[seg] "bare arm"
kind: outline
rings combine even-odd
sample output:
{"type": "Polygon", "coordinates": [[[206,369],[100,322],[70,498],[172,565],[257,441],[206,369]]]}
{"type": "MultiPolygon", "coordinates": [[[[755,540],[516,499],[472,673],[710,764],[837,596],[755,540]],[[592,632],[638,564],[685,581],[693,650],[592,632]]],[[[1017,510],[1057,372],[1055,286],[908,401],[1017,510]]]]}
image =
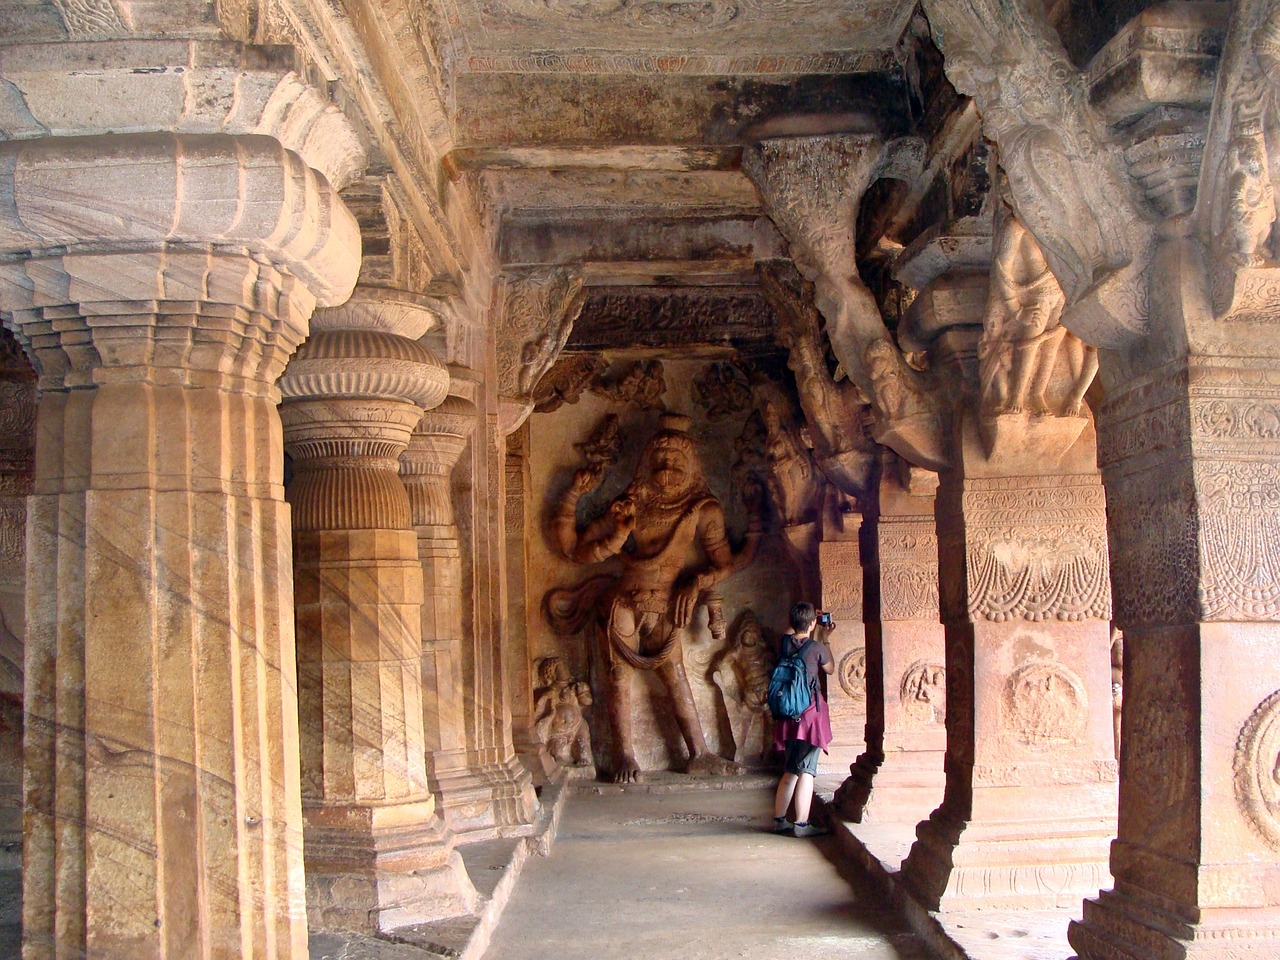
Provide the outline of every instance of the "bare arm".
{"type": "Polygon", "coordinates": [[[570,488],[564,495],[551,522],[552,541],[565,557],[577,563],[592,563],[601,561],[618,553],[635,526],[635,507],[630,498],[622,498],[614,502],[607,513],[593,521],[579,534],[576,528],[576,509],[581,496],[593,489],[599,484],[602,471],[598,465],[577,470],[570,488]]]}

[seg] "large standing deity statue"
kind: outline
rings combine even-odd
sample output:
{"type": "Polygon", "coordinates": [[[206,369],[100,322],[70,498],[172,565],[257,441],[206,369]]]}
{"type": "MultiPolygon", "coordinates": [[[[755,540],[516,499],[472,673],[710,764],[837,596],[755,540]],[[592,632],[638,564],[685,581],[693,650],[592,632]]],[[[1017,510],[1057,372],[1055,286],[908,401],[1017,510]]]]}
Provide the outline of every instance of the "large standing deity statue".
{"type": "Polygon", "coordinates": [[[683,664],[682,637],[706,591],[753,559],[761,534],[758,488],[742,491],[751,517],[742,549],[735,555],[728,541],[722,505],[707,487],[693,442],[687,433],[688,417],[667,414],[642,453],[633,481],[602,515],[579,533],[575,519],[579,498],[600,484],[604,468],[599,464],[579,470],[552,518],[551,533],[558,550],[576,563],[598,563],[616,555],[622,562],[622,574],[612,581],[595,578],[574,589],[552,591],[547,598],[547,612],[557,630],[568,633],[592,620],[603,643],[608,711],[614,747],[612,778],[615,782],[633,782],[640,774],[632,738],[631,670],[653,670],[669,692],[675,716],[689,753],[688,773],[719,776],[741,772],[739,766],[709,752],[683,664]],[[697,546],[703,555],[691,562],[697,546]]]}

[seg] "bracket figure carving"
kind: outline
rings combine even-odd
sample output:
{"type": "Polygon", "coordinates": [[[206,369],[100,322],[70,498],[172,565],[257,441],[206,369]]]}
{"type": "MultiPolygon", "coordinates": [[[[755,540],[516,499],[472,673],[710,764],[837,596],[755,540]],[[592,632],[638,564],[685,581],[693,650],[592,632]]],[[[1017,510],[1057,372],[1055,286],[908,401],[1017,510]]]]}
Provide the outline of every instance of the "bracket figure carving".
{"type": "Polygon", "coordinates": [[[1067,297],[1066,325],[1092,344],[1119,348],[1147,333],[1147,291],[1145,273],[1153,247],[1154,229],[1140,202],[1121,147],[1107,135],[1105,124],[1090,104],[1085,76],[1072,64],[1041,4],[1030,0],[925,0],[924,8],[944,56],[944,69],[958,92],[973,97],[982,117],[984,134],[998,145],[1001,165],[1008,176],[1011,205],[1023,224],[1034,234],[1067,297]]]}
{"type": "Polygon", "coordinates": [[[540,380],[552,367],[564,346],[585,301],[582,277],[561,268],[540,268],[518,276],[506,278],[503,284],[500,319],[496,339],[498,347],[498,384],[502,432],[508,435],[518,429],[534,408],[535,391],[540,380]]]}
{"type": "Polygon", "coordinates": [[[875,457],[874,449],[863,428],[868,408],[866,398],[855,384],[846,379],[836,380],[829,371],[821,315],[809,295],[811,288],[791,269],[780,263],[759,264],[757,270],[764,291],[778,317],[778,339],[788,353],[788,366],[795,375],[798,395],[813,442],[814,457],[825,475],[844,495],[857,498],[866,495],[875,457]]]}
{"type": "Polygon", "coordinates": [[[982,412],[986,417],[1029,412],[1036,416],[1080,416],[1084,396],[1098,369],[1097,351],[1060,325],[1066,298],[1037,241],[1015,216],[1005,208],[998,224],[979,355],[982,412]]]}

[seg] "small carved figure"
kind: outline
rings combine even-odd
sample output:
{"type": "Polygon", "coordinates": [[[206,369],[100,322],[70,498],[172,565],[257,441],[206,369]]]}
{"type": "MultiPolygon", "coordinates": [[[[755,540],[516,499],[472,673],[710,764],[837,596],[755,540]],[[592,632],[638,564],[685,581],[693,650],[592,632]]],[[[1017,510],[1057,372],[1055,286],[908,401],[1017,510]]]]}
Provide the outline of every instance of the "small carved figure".
{"type": "Polygon", "coordinates": [[[886,339],[878,338],[868,343],[864,353],[867,373],[872,387],[874,404],[881,417],[890,421],[902,419],[925,411],[925,405],[916,387],[907,379],[906,366],[897,348],[886,339]]]}
{"type": "Polygon", "coordinates": [[[619,430],[619,419],[617,415],[611,414],[604,417],[593,433],[584,441],[575,445],[589,465],[611,465],[617,462],[621,449],[621,438],[619,430]]]}
{"type": "Polygon", "coordinates": [[[751,393],[746,376],[736,364],[725,362],[716,362],[708,365],[693,384],[694,398],[706,411],[708,417],[714,421],[749,408],[751,401],[751,393]]]}
{"type": "Polygon", "coordinates": [[[552,413],[565,403],[576,404],[589,385],[607,366],[605,359],[598,353],[562,355],[547,374],[537,383],[533,397],[538,412],[552,413]]]}
{"type": "Polygon", "coordinates": [[[1226,190],[1225,205],[1217,228],[1219,246],[1241,266],[1262,266],[1267,260],[1262,252],[1266,247],[1276,215],[1275,197],[1260,132],[1244,130],[1230,142],[1223,162],[1226,190]]]}
{"type": "Polygon", "coordinates": [[[741,769],[708,750],[683,663],[682,634],[711,587],[753,560],[761,534],[758,488],[743,491],[750,516],[744,547],[735,555],[726,536],[723,508],[707,487],[692,439],[687,435],[688,418],[667,414],[643,451],[633,481],[602,515],[578,533],[575,516],[579,498],[598,484],[603,471],[597,466],[579,470],[552,520],[552,538],[563,555],[577,563],[595,563],[617,556],[622,562],[622,573],[606,587],[595,577],[576,588],[549,593],[545,607],[554,626],[564,633],[587,621],[583,608],[588,606],[605,648],[607,704],[614,739],[615,765],[611,774],[614,782],[634,782],[640,773],[632,742],[631,673],[633,669],[653,670],[670,693],[675,717],[689,753],[688,772],[702,774],[733,774],[741,769]],[[693,546],[700,545],[707,563],[687,566],[693,546]]]}
{"type": "Polygon", "coordinates": [[[593,390],[613,402],[632,403],[642,409],[664,409],[660,398],[665,393],[666,387],[663,364],[659,359],[637,361],[622,378],[611,383],[598,383],[593,390]]]}
{"type": "Polygon", "coordinates": [[[573,679],[567,665],[561,657],[550,656],[539,659],[537,666],[540,688],[535,692],[534,727],[537,735],[555,761],[563,765],[586,766],[592,763],[590,733],[582,710],[594,703],[589,686],[584,682],[573,679]]]}
{"type": "Polygon", "coordinates": [[[767,695],[772,656],[771,648],[754,613],[748,610],[741,617],[729,645],[719,656],[712,673],[712,678],[721,691],[728,714],[735,745],[735,761],[742,762],[749,742],[758,726],[761,731],[760,745],[763,750],[767,740],[765,735],[768,722],[767,695]]]}
{"type": "Polygon", "coordinates": [[[804,429],[795,429],[782,397],[776,390],[764,392],[760,407],[761,418],[766,431],[764,451],[768,468],[767,483],[775,507],[784,526],[810,522],[819,517],[825,486],[813,463],[804,429]]]}

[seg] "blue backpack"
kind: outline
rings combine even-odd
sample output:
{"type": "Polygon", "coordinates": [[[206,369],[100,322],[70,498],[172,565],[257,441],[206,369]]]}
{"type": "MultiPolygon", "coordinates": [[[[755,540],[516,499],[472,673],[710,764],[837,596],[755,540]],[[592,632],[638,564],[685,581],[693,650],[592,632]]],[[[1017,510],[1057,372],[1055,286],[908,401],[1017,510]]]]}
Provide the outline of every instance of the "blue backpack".
{"type": "Polygon", "coordinates": [[[785,642],[790,651],[782,656],[771,675],[767,695],[767,701],[774,720],[797,718],[807,709],[812,701],[812,693],[803,656],[811,643],[816,642],[809,637],[799,649],[793,649],[793,642],[788,638],[785,642]]]}

